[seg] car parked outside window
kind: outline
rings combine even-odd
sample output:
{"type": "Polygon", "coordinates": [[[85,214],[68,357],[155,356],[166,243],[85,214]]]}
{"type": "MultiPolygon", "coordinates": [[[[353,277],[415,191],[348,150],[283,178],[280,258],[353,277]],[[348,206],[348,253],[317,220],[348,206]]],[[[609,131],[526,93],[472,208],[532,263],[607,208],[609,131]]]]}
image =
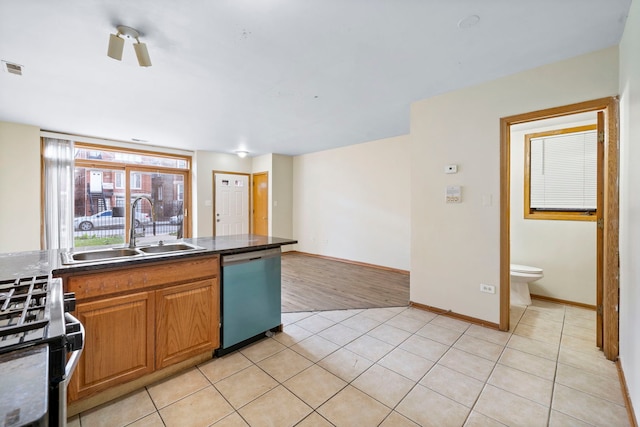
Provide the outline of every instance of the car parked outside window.
{"type": "MultiPolygon", "coordinates": [[[[113,216],[112,210],[106,210],[89,216],[83,216],[74,218],[74,229],[82,231],[89,231],[95,229],[111,229],[124,228],[125,222],[125,216],[113,216]]],[[[148,214],[140,212],[135,212],[135,227],[139,227],[150,222],[150,218],[148,214]]]]}

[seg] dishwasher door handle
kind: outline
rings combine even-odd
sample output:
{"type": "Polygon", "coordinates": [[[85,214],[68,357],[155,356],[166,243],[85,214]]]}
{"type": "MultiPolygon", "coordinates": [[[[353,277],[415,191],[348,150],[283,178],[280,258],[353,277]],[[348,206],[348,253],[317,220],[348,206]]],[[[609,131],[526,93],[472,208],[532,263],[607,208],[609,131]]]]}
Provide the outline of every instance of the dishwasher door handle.
{"type": "Polygon", "coordinates": [[[242,253],[229,255],[223,255],[221,259],[221,265],[222,267],[240,264],[269,258],[278,256],[281,256],[281,251],[279,247],[274,249],[261,250],[255,251],[242,253]]]}

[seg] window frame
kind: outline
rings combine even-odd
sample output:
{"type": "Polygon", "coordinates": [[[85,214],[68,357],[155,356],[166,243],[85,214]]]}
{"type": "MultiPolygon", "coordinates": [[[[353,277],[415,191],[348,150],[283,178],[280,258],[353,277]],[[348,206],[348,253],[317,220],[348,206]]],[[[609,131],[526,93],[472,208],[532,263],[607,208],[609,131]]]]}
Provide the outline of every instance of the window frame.
{"type": "MultiPolygon", "coordinates": [[[[587,211],[557,210],[542,210],[531,208],[530,204],[531,196],[531,189],[530,185],[531,181],[531,140],[537,138],[590,131],[597,131],[597,124],[558,129],[549,131],[533,133],[525,135],[524,184],[524,219],[551,220],[591,221],[597,221],[598,215],[597,209],[587,211]]],[[[599,139],[597,144],[600,144],[599,139]]]]}
{"type": "MultiPolygon", "coordinates": [[[[142,149],[86,142],[81,140],[75,140],[75,147],[88,150],[118,152],[133,155],[147,155],[155,157],[165,157],[173,159],[178,159],[184,162],[184,166],[177,167],[154,165],[144,165],[122,161],[112,161],[100,159],[90,159],[78,158],[74,159],[74,167],[93,168],[99,169],[108,168],[117,173],[122,173],[125,191],[124,206],[126,213],[125,219],[130,217],[130,203],[125,202],[131,199],[131,191],[136,189],[131,187],[130,183],[132,173],[141,175],[146,172],[161,172],[171,174],[175,173],[183,175],[184,193],[181,201],[186,203],[183,207],[183,221],[182,238],[191,238],[192,230],[190,215],[190,206],[192,202],[191,188],[192,170],[192,157],[187,155],[160,152],[142,149]]],[[[129,232],[129,221],[125,221],[125,237],[129,232]]]]}

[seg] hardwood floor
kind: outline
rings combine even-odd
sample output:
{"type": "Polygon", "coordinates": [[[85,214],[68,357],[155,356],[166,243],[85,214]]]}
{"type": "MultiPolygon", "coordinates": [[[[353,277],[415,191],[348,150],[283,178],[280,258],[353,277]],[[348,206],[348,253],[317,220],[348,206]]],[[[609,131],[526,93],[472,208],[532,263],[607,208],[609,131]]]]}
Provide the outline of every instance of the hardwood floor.
{"type": "Polygon", "coordinates": [[[407,306],[409,302],[409,274],[311,256],[294,252],[282,254],[282,312],[308,311],[382,307],[407,306]]]}

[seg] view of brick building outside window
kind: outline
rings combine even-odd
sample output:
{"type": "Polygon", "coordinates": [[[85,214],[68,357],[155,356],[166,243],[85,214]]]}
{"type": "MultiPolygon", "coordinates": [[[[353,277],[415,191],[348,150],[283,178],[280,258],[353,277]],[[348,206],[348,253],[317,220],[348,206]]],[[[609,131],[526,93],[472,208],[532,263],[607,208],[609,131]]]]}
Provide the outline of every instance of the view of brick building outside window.
{"type": "Polygon", "coordinates": [[[156,220],[152,222],[152,205],[145,200],[137,202],[134,223],[138,243],[184,238],[185,180],[187,176],[187,171],[174,170],[183,168],[189,164],[180,159],[157,158],[151,155],[142,155],[104,150],[95,151],[82,146],[76,150],[74,174],[74,239],[76,247],[124,243],[128,225],[127,212],[133,200],[140,196],[145,196],[152,200],[156,220]],[[149,164],[154,166],[154,172],[148,170],[149,164]]]}

